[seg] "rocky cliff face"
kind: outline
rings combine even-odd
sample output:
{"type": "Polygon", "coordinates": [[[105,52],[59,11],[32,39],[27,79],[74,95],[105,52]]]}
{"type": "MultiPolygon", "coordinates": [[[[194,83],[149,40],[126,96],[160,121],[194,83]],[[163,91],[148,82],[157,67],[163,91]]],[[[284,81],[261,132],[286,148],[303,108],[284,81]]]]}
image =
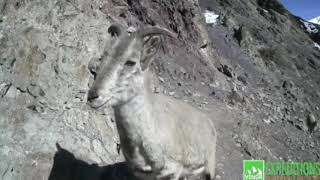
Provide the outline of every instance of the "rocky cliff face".
{"type": "Polygon", "coordinates": [[[300,19],[292,15],[276,0],[263,1],[259,0],[236,1],[232,0],[180,0],[176,1],[154,0],[131,0],[93,1],[77,0],[33,1],[3,0],[0,5],[0,179],[73,179],[132,179],[124,164],[120,163],[124,159],[118,151],[119,144],[112,111],[108,108],[97,112],[89,108],[86,104],[87,91],[92,80],[87,65],[92,58],[98,58],[103,49],[110,47],[110,37],[106,31],[111,23],[117,22],[131,30],[147,24],[165,27],[178,35],[180,41],[166,40],[163,51],[159,55],[152,68],[155,75],[155,90],[188,102],[208,113],[217,125],[219,134],[218,140],[217,179],[240,179],[242,172],[242,159],[252,159],[306,161],[315,161],[320,159],[318,120],[320,116],[320,50],[315,45],[316,40],[308,31],[300,19]],[[208,10],[220,15],[216,25],[206,24],[202,13],[208,10]]]}

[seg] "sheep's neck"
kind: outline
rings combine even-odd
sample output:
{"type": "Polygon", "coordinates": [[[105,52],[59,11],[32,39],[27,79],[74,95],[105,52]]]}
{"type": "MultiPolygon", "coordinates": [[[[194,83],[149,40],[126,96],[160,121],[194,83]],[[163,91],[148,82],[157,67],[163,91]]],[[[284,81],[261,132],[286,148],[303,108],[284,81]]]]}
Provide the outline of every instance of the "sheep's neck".
{"type": "Polygon", "coordinates": [[[151,104],[150,98],[152,98],[152,91],[150,87],[150,81],[149,76],[144,79],[142,91],[137,92],[137,95],[129,100],[129,101],[123,104],[119,105],[114,108],[116,119],[117,127],[120,134],[122,133],[126,136],[133,137],[133,136],[142,135],[151,130],[154,129],[154,124],[151,120],[150,116],[151,104]]]}

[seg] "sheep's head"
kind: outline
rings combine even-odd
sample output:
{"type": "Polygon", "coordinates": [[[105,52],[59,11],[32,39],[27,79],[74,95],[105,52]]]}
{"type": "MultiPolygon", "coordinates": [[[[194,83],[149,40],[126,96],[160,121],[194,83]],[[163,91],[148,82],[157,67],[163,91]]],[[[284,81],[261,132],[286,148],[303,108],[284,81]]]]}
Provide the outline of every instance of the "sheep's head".
{"type": "Polygon", "coordinates": [[[143,90],[144,84],[143,73],[146,71],[153,60],[161,45],[161,40],[160,36],[163,35],[174,37],[172,33],[165,29],[157,27],[149,27],[138,30],[130,36],[122,31],[120,26],[116,25],[111,25],[107,31],[112,35],[118,38],[112,48],[105,50],[101,57],[99,62],[91,61],[89,64],[90,71],[96,76],[92,86],[89,91],[88,96],[88,104],[95,109],[101,107],[107,103],[113,106],[124,103],[134,97],[143,90]]]}

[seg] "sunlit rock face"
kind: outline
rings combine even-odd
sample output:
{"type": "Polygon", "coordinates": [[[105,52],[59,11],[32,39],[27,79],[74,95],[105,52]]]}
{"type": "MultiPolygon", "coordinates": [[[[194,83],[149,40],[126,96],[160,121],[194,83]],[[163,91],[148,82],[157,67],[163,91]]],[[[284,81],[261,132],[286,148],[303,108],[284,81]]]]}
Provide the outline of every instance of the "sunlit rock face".
{"type": "MultiPolygon", "coordinates": [[[[180,0],[176,1],[144,0],[137,1],[127,0],[100,1],[96,0],[57,1],[29,1],[5,0],[0,2],[0,173],[2,180],[35,179],[68,179],[72,178],[85,179],[101,179],[106,177],[116,179],[133,179],[123,163],[122,155],[112,110],[108,106],[98,111],[86,106],[87,92],[93,80],[88,67],[89,61],[100,56],[104,49],[113,46],[114,40],[107,32],[108,27],[115,22],[121,24],[129,32],[145,25],[154,25],[167,28],[178,36],[178,40],[164,39],[163,47],[152,66],[155,93],[162,93],[189,103],[205,112],[214,119],[219,134],[217,152],[217,177],[223,179],[238,179],[242,171],[242,159],[263,159],[271,161],[317,161],[320,157],[319,143],[320,73],[320,51],[315,43],[320,44],[319,33],[310,34],[303,22],[308,22],[292,15],[276,0],[263,1],[251,0],[244,1],[224,0],[180,0]],[[219,16],[214,23],[206,23],[207,12],[214,12],[215,17],[219,16]]],[[[317,25],[313,24],[316,29],[320,29],[317,25]]]]}

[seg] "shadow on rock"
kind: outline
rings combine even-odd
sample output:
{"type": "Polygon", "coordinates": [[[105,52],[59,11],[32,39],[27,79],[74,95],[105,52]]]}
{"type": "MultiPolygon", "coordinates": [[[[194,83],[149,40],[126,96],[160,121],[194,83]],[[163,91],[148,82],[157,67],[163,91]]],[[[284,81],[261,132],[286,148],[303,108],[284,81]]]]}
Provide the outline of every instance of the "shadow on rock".
{"type": "Polygon", "coordinates": [[[53,166],[48,180],[138,180],[132,174],[124,162],[101,167],[95,164],[89,164],[86,162],[75,158],[75,156],[70,152],[64,149],[58,144],[56,144],[58,150],[55,154],[54,159],[53,166]]]}

